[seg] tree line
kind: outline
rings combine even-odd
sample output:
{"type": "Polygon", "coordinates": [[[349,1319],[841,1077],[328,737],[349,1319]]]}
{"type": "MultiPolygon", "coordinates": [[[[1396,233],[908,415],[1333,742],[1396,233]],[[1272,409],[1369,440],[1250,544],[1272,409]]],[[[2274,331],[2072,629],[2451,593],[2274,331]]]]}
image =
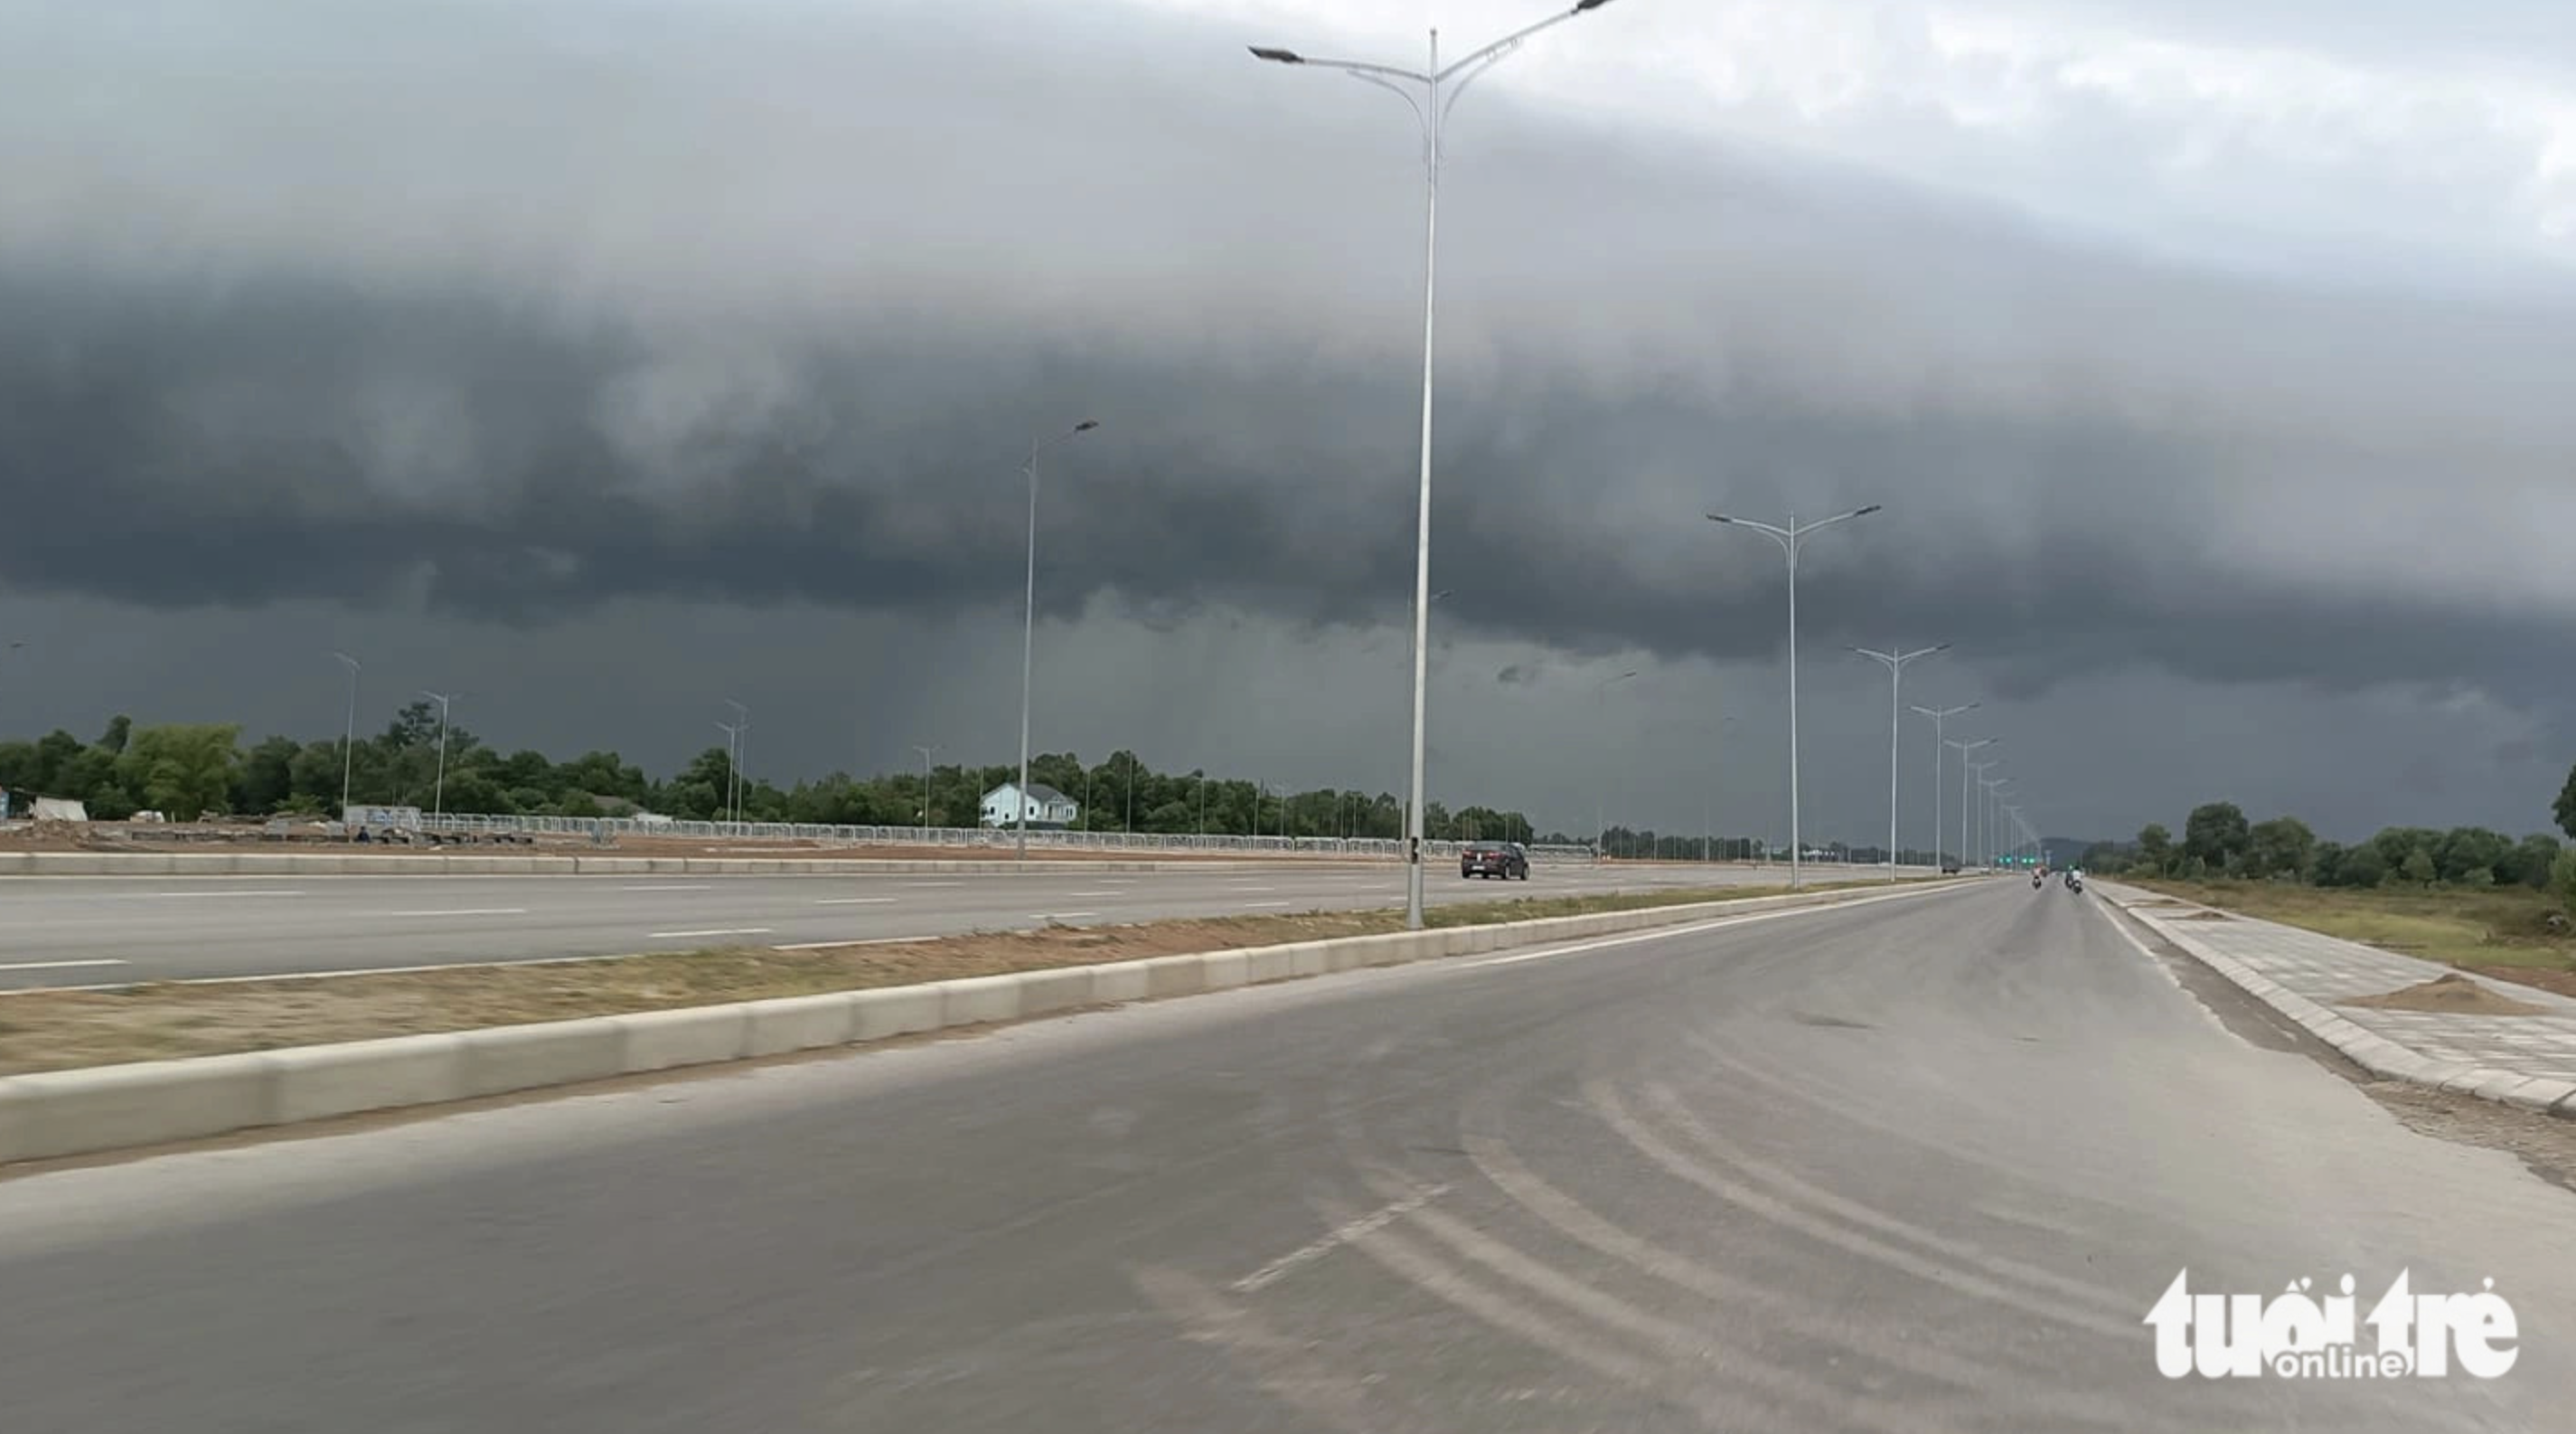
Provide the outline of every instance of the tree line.
{"type": "MultiPolygon", "coordinates": [[[[2202,804],[2188,814],[2179,839],[2163,823],[2149,823],[2131,843],[2098,843],[2083,856],[2084,868],[2106,874],[2133,873],[2183,879],[2228,878],[2301,883],[2328,888],[2411,887],[2487,888],[2517,886],[2557,892],[2576,910],[2576,849],[2546,831],[2517,838],[2483,827],[2428,828],[2394,825],[2350,846],[2319,838],[2304,821],[2289,815],[2252,823],[2236,803],[2221,801],[2202,804]]],[[[2576,768],[2551,809],[2561,833],[2576,842],[2576,768]]]]}
{"type": "MultiPolygon", "coordinates": [[[[0,783],[20,815],[37,796],[79,800],[94,819],[122,820],[149,809],[174,820],[337,815],[345,776],[351,802],[480,814],[599,818],[651,813],[687,820],[722,820],[736,799],[744,821],[849,825],[968,827],[978,825],[983,794],[1017,777],[1016,765],[946,765],[860,776],[842,772],[785,786],[746,775],[735,792],[729,753],[715,745],[660,780],[612,751],[592,751],[560,763],[533,749],[503,753],[459,723],[446,726],[442,777],[438,711],[429,701],[403,706],[384,731],[352,741],[271,736],[245,748],[236,724],[171,724],[141,727],[118,715],[94,741],[58,729],[37,740],[0,741],[0,783]]],[[[1082,803],[1076,830],[1396,839],[1402,836],[1403,803],[1394,794],[1341,789],[1295,790],[1201,771],[1159,772],[1123,749],[1093,764],[1070,752],[1032,755],[1029,777],[1082,803]]],[[[1578,841],[1560,832],[1540,833],[1520,811],[1480,804],[1455,808],[1433,801],[1424,808],[1426,834],[1435,839],[1503,839],[1535,844],[1578,841]]]]}

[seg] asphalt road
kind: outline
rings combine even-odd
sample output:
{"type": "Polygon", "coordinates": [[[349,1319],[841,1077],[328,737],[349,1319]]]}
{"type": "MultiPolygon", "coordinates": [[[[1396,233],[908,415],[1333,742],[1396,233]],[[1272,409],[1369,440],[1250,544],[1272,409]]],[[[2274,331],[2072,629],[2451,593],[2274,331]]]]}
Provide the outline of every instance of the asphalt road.
{"type": "MultiPolygon", "coordinates": [[[[1041,863],[1031,873],[879,874],[770,877],[612,877],[16,878],[0,880],[0,989],[250,976],[602,955],[736,943],[783,945],[930,936],[1043,925],[1050,919],[1080,925],[1195,916],[1401,906],[1403,868],[1276,863],[1222,871],[1105,873],[1068,863],[1041,863]]],[[[1459,878],[1454,867],[1430,869],[1425,892],[1434,902],[1785,881],[1785,868],[1547,865],[1525,882],[1459,878]]],[[[1851,879],[1853,868],[1810,868],[1818,880],[1851,879]]]]}
{"type": "Polygon", "coordinates": [[[2576,1398],[2576,1199],[2502,1154],[2417,1135],[2319,1064],[2242,1040],[2080,897],[2001,882],[1627,942],[1406,967],[1058,1019],[992,1033],[376,1127],[0,1179],[0,1378],[11,1426],[55,1434],[545,1431],[978,1431],[1376,1434],[1532,1430],[2563,1430],[2576,1398]],[[2199,1291],[2274,1294],[2291,1278],[2356,1276],[2364,1310],[2403,1269],[2420,1295],[2496,1287],[2520,1317],[2519,1364],[2498,1379],[2166,1381],[2143,1316],[2183,1267],[2199,1291]]]}

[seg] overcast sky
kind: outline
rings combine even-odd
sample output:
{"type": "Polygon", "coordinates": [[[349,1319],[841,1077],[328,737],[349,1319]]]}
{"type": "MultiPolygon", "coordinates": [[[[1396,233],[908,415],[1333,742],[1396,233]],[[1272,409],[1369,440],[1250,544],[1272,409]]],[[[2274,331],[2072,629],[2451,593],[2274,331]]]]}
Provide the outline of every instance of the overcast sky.
{"type": "MultiPolygon", "coordinates": [[[[775,779],[1014,752],[1028,444],[1087,416],[1103,424],[1043,460],[1037,743],[1314,785],[1402,787],[1422,280],[1420,143],[1400,102],[1326,71],[1255,64],[1245,44],[1418,64],[1433,20],[1450,55],[1547,13],[1527,0],[556,0],[0,3],[0,498],[1,730],[181,719],[336,734],[343,648],[361,656],[370,726],[421,686],[464,691],[456,717],[504,746],[614,747],[660,771],[711,742],[728,696],[753,708],[750,765],[775,779]]],[[[1907,670],[1907,702],[1985,705],[1951,732],[1985,738],[2051,833],[2113,836],[2219,796],[2349,837],[2395,821],[2543,830],[2576,733],[2576,8],[2553,0],[1962,0],[1623,0],[1533,40],[1458,105],[1444,174],[1434,550],[1433,795],[1519,806],[1549,825],[1786,833],[1785,570],[1770,541],[1702,519],[1713,508],[1775,521],[1885,504],[1803,549],[1799,585],[1805,805],[1811,837],[1884,838],[1888,773],[1887,675],[1844,648],[1957,644],[1907,670]]],[[[1909,713],[1900,736],[1906,840],[1930,833],[1932,733],[1909,713]]]]}

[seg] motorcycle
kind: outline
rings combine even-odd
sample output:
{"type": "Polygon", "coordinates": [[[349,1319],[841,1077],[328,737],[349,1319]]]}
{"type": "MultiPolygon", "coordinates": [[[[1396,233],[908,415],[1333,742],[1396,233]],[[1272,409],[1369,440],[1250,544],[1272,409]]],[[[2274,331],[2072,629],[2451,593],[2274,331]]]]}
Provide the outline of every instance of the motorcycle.
{"type": "Polygon", "coordinates": [[[2044,884],[2044,874],[2034,871],[2032,875],[2031,882],[2033,889],[2041,889],[2044,884]]]}

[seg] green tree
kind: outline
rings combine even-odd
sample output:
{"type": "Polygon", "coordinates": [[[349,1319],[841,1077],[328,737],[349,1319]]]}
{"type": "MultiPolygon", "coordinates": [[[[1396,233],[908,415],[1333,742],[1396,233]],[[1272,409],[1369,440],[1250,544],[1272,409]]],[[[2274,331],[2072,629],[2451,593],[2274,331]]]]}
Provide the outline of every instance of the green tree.
{"type": "Polygon", "coordinates": [[[2547,890],[2553,867],[2561,849],[2559,840],[2545,832],[2525,837],[2499,866],[2497,874],[2499,881],[2528,887],[2535,890],[2547,890]]]}
{"type": "Polygon", "coordinates": [[[2161,823],[2150,823],[2141,829],[2137,839],[2140,862],[2147,871],[2159,875],[2170,875],[2174,868],[2175,856],[2171,834],[2161,823]]]}
{"type": "Polygon", "coordinates": [[[2345,850],[2337,866],[2337,885],[2360,888],[2376,887],[2386,881],[2391,868],[2380,848],[2369,842],[2345,850]]]}
{"type": "Polygon", "coordinates": [[[2553,864],[2549,884],[2571,913],[2576,913],[2576,846],[2561,851],[2553,864]]]}
{"type": "Polygon", "coordinates": [[[2187,818],[2183,840],[2183,851],[2186,858],[2197,859],[2209,871],[2222,873],[2232,869],[2245,851],[2250,840],[2249,825],[2241,809],[2232,802],[2211,802],[2195,808],[2187,818]]]}
{"type": "Polygon", "coordinates": [[[2438,878],[2438,867],[2428,851],[2420,847],[2409,854],[2402,865],[2394,870],[2393,879],[2402,880],[2405,884],[2424,886],[2432,884],[2438,878]]]}
{"type": "Polygon", "coordinates": [[[2316,839],[2311,829],[2296,817],[2282,816],[2254,825],[2249,832],[2242,860],[2244,874],[2256,880],[2282,877],[2305,879],[2315,855],[2316,839]]]}
{"type": "Polygon", "coordinates": [[[112,718],[96,745],[111,755],[122,755],[130,740],[133,724],[132,717],[120,714],[112,718]]]}
{"type": "Polygon", "coordinates": [[[245,814],[265,814],[284,808],[295,794],[293,763],[302,751],[302,744],[287,736],[270,736],[249,751],[241,763],[232,790],[229,810],[245,814]]]}
{"type": "Polygon", "coordinates": [[[240,728],[233,724],[173,724],[137,729],[116,764],[123,786],[177,821],[192,821],[209,811],[221,811],[229,796],[241,757],[237,746],[240,728]]]}
{"type": "Polygon", "coordinates": [[[2554,804],[2553,811],[2562,832],[2571,840],[2576,840],[2576,766],[2571,766],[2568,777],[2554,804]]]}
{"type": "Polygon", "coordinates": [[[2471,885],[2491,885],[2497,878],[2496,868],[2511,855],[2511,840],[2500,833],[2481,828],[2461,827],[2446,833],[2434,849],[2435,862],[2442,881],[2471,885]]]}

